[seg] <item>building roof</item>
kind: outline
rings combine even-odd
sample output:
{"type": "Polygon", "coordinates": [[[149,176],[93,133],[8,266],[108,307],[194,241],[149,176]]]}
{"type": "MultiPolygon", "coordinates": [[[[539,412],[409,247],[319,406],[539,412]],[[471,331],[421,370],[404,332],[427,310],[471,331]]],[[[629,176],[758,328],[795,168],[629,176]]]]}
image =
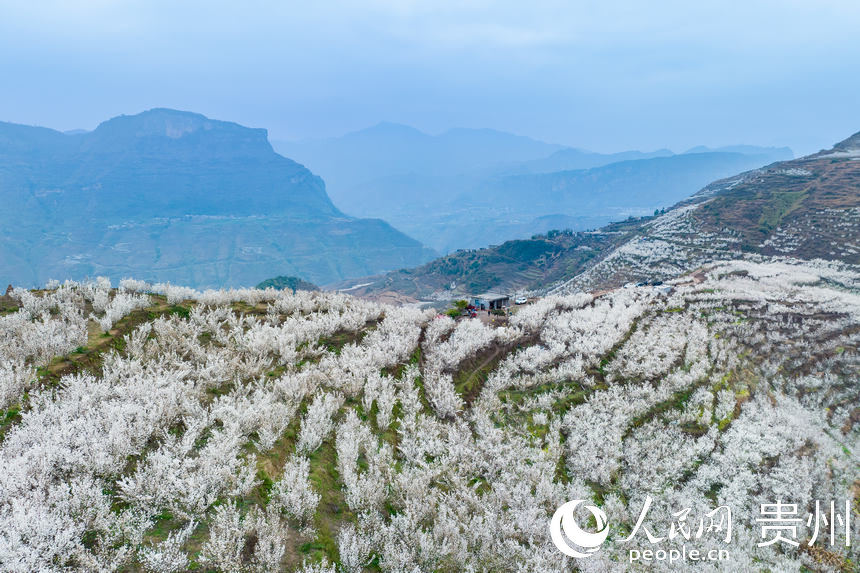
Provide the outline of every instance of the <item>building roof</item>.
{"type": "Polygon", "coordinates": [[[498,293],[488,292],[482,294],[476,295],[472,298],[478,299],[487,300],[493,301],[491,300],[497,300],[511,298],[507,295],[502,294],[498,293]]]}

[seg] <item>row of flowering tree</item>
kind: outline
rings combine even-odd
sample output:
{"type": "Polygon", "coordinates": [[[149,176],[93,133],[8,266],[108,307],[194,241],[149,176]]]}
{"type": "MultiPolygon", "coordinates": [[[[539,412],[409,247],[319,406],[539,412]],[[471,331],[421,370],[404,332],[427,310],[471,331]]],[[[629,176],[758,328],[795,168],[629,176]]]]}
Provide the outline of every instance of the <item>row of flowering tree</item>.
{"type": "MultiPolygon", "coordinates": [[[[849,504],[845,535],[856,544],[812,542],[805,522],[794,531],[797,542],[761,543],[761,504],[790,499],[807,514],[818,500],[853,500],[857,497],[860,424],[857,347],[860,330],[860,272],[837,264],[727,262],[709,266],[703,283],[678,279],[669,297],[648,288],[620,289],[597,297],[584,293],[546,297],[516,313],[504,328],[369,302],[342,294],[261,290],[203,291],[124,279],[115,289],[106,281],[54,284],[44,291],[13,291],[19,310],[0,317],[0,400],[5,413],[0,441],[0,570],[250,571],[568,571],[575,563],[552,543],[549,524],[555,510],[570,499],[598,504],[607,516],[608,535],[598,551],[574,565],[584,571],[617,571],[632,566],[630,548],[670,551],[695,543],[697,550],[731,549],[727,560],[697,563],[695,569],[795,571],[856,563],[857,506],[849,504]],[[731,508],[731,540],[699,526],[698,518],[718,507],[731,508]],[[64,369],[82,351],[92,358],[86,368],[64,369]],[[464,396],[462,380],[479,381],[464,396]]],[[[677,571],[678,563],[654,561],[647,569],[677,571]]]]}

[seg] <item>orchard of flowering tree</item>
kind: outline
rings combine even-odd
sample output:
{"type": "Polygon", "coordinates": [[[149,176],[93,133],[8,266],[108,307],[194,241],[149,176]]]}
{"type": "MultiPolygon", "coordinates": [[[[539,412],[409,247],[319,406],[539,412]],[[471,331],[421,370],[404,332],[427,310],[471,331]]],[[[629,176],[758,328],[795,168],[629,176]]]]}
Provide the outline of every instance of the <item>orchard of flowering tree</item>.
{"type": "Polygon", "coordinates": [[[502,327],[406,307],[385,306],[338,293],[255,290],[204,291],[132,280],[52,284],[42,291],[13,290],[0,324],[0,571],[277,571],[333,572],[510,571],[852,571],[858,561],[860,477],[860,272],[846,265],[786,260],[720,262],[676,279],[668,296],[651,288],[623,288],[603,294],[552,295],[522,308],[502,327]],[[608,533],[599,550],[582,560],[564,556],[550,538],[550,521],[557,508],[569,500],[584,500],[606,512],[608,533]],[[631,561],[630,549],[671,551],[684,545],[702,552],[727,549],[727,559],[694,563],[631,561]],[[762,504],[796,503],[797,515],[776,543],[763,543],[762,504]],[[699,517],[722,505],[731,509],[731,539],[700,528],[699,517]],[[810,544],[816,501],[842,509],[833,534],[829,522],[810,544]]]}

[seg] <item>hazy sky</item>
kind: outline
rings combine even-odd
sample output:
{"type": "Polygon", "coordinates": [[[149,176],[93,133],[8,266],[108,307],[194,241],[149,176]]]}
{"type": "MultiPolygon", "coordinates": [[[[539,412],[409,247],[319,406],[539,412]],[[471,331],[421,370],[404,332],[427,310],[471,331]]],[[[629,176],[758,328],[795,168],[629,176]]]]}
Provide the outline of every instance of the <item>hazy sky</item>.
{"type": "Polygon", "coordinates": [[[680,151],[697,144],[716,145],[735,143],[789,145],[800,153],[818,150],[860,129],[860,4],[857,0],[507,1],[434,0],[420,3],[407,0],[270,2],[252,1],[0,1],[0,120],[66,129],[95,127],[103,119],[155,107],[174,107],[269,130],[272,139],[334,136],[385,120],[409,124],[434,134],[454,126],[494,128],[599,151],[668,147],[680,151]]]}

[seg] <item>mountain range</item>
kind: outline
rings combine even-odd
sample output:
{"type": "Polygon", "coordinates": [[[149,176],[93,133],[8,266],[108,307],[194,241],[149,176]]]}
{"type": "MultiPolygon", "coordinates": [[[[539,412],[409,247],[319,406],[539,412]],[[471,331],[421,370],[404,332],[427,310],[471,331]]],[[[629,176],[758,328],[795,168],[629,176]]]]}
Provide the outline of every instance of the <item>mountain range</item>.
{"type": "Polygon", "coordinates": [[[275,274],[291,274],[319,283],[419,264],[430,259],[434,253],[381,220],[350,217],[339,210],[328,197],[323,180],[298,163],[274,152],[264,130],[211,119],[198,114],[155,108],[137,115],[115,117],[90,132],[63,133],[45,128],[0,123],[0,231],[0,279],[22,285],[39,285],[51,278],[78,278],[100,275],[116,278],[134,276],[201,287],[253,285],[275,274]]]}
{"type": "Polygon", "coordinates": [[[511,239],[527,238],[554,228],[581,230],[595,228],[613,220],[642,215],[674,204],[715,179],[794,156],[790,149],[741,146],[713,149],[699,147],[679,155],[665,149],[649,152],[631,151],[603,154],[546,143],[494,130],[456,129],[433,136],[407,126],[385,123],[336,138],[298,142],[272,142],[280,152],[301,162],[325,179],[334,202],[346,212],[358,216],[378,216],[443,254],[461,248],[477,248],[511,239]]]}
{"type": "MultiPolygon", "coordinates": [[[[6,207],[0,214],[0,279],[22,285],[39,286],[51,278],[79,278],[102,275],[117,279],[127,275],[203,287],[246,286],[280,274],[324,285],[430,262],[436,254],[411,236],[442,251],[521,240],[531,254],[530,237],[558,228],[572,231],[555,235],[552,251],[571,236],[597,236],[578,232],[672,205],[712,180],[792,155],[790,149],[743,146],[715,149],[699,147],[677,155],[668,150],[599,154],[487,129],[454,129],[434,137],[410,127],[387,123],[334,139],[276,145],[282,156],[270,144],[266,131],[170,109],[154,109],[140,114],[110,119],[91,131],[60,131],[0,122],[0,197],[6,207]]],[[[541,284],[565,277],[547,271],[541,284]]],[[[468,264],[486,274],[488,266],[472,261],[468,264]]],[[[473,285],[494,282],[487,277],[471,281],[473,285]]]]}
{"type": "Polygon", "coordinates": [[[860,132],[825,151],[751,170],[714,181],[666,211],[651,216],[632,217],[589,232],[556,231],[522,240],[512,240],[486,249],[464,249],[414,269],[405,269],[379,276],[346,281],[339,286],[361,296],[391,300],[444,300],[490,290],[505,292],[529,291],[542,293],[610,289],[632,282],[663,280],[686,273],[714,261],[728,259],[782,257],[810,260],[835,260],[854,265],[860,264],[860,132]]]}

